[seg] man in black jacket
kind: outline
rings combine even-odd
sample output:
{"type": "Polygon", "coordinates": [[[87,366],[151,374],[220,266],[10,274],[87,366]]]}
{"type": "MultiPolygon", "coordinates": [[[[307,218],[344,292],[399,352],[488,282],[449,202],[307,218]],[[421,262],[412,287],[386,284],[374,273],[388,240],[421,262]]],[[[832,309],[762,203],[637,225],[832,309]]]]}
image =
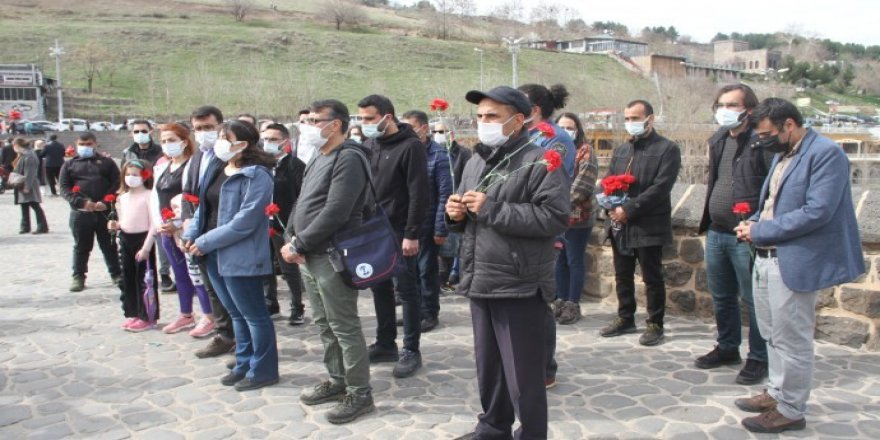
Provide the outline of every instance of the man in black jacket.
{"type": "Polygon", "coordinates": [[[98,153],[98,145],[96,137],[93,132],[83,132],[77,140],[77,155],[63,165],[60,171],[60,186],[62,194],[71,206],[70,225],[74,240],[73,265],[73,274],[70,291],[79,291],[84,290],[89,258],[96,237],[109,272],[114,284],[118,284],[121,274],[121,270],[115,242],[111,237],[107,227],[108,219],[105,212],[109,207],[102,202],[107,194],[115,194],[120,185],[120,172],[115,162],[110,158],[98,153]]]}
{"type": "Polygon", "coordinates": [[[748,308],[749,322],[749,350],[746,364],[735,379],[741,384],[756,384],[767,376],[767,346],[758,329],[752,293],[750,244],[737,240],[734,229],[741,219],[732,210],[734,204],[748,203],[748,213],[738,215],[748,219],[757,208],[762,185],[769,171],[773,153],[753,146],[758,139],[749,116],[758,104],[758,99],[750,87],[741,83],[720,88],[713,105],[720,128],[709,140],[709,172],[705,205],[699,233],[708,232],[705,247],[705,257],[709,289],[712,295],[718,334],[716,347],[709,353],[696,359],[695,366],[704,369],[741,363],[739,348],[742,341],[741,329],[740,296],[748,308]]]}
{"type": "Polygon", "coordinates": [[[465,96],[468,101],[477,104],[478,132],[480,143],[475,148],[475,154],[464,169],[460,187],[445,205],[449,230],[462,232],[461,256],[462,276],[456,292],[469,297],[474,335],[474,349],[482,410],[472,438],[510,438],[515,416],[522,423],[514,438],[547,439],[547,404],[545,382],[545,317],[556,292],[554,269],[557,256],[555,241],[567,228],[570,208],[567,178],[562,170],[552,171],[541,162],[545,150],[531,141],[524,121],[533,109],[526,95],[510,87],[497,87],[487,92],[471,91],[465,96]]]}
{"type": "Polygon", "coordinates": [[[401,240],[407,270],[395,277],[396,285],[402,304],[404,338],[402,351],[398,354],[396,339],[395,283],[389,281],[373,288],[373,293],[377,319],[377,340],[369,348],[370,362],[398,362],[393,371],[394,376],[399,378],[410,377],[422,365],[419,346],[421,331],[421,300],[417,284],[417,256],[419,252],[419,235],[423,220],[428,210],[428,195],[427,159],[424,146],[408,124],[398,123],[393,105],[388,98],[380,95],[369,95],[358,103],[358,113],[362,120],[362,131],[368,139],[364,145],[371,150],[372,177],[378,200],[401,240]]]}
{"type": "Polygon", "coordinates": [[[635,183],[628,188],[629,201],[607,212],[606,231],[612,242],[618,309],[618,317],[608,326],[602,329],[601,335],[605,337],[616,336],[637,331],[634,318],[636,307],[634,277],[636,263],[638,261],[646,288],[648,316],[646,330],[638,341],[643,345],[650,346],[659,344],[664,338],[663,324],[666,296],[662,264],[662,246],[672,243],[671,212],[671,191],[679,173],[681,158],[679,147],[671,141],[659,135],[653,127],[653,108],[647,101],[637,100],[628,104],[624,111],[626,129],[631,137],[628,141],[615,148],[609,167],[608,176],[627,174],[635,176],[635,183]],[[623,227],[612,234],[612,222],[623,227]]]}
{"type": "MultiPolygon", "coordinates": [[[[274,155],[278,163],[274,171],[274,179],[273,202],[278,205],[280,212],[271,220],[270,227],[274,232],[269,236],[274,250],[273,257],[279,266],[291,293],[291,310],[288,324],[292,326],[304,324],[304,305],[302,301],[302,280],[298,265],[286,262],[281,256],[281,248],[286,244],[283,236],[286,224],[281,221],[287,222],[300,194],[305,165],[301,160],[286,152],[290,141],[289,131],[282,124],[272,123],[261,134],[262,146],[265,152],[274,155]]],[[[277,276],[273,273],[268,276],[267,299],[269,303],[270,313],[278,311],[279,306],[277,298],[277,276]]]]}
{"type": "Polygon", "coordinates": [[[47,183],[53,196],[58,196],[56,184],[59,177],[61,167],[64,163],[65,149],[64,145],[57,141],[57,135],[53,134],[49,136],[49,142],[45,145],[43,153],[47,183]]]}

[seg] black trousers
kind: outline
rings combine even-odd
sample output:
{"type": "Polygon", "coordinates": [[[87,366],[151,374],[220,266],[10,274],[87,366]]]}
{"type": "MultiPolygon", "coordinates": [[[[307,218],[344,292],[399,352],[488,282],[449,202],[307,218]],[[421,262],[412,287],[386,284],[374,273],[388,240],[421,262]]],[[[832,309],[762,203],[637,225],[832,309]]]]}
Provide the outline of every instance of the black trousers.
{"type": "Polygon", "coordinates": [[[395,288],[401,299],[402,304],[403,326],[404,335],[403,340],[403,347],[409,351],[419,352],[420,348],[421,324],[421,296],[417,285],[418,279],[417,267],[418,263],[417,256],[404,257],[407,270],[395,277],[394,282],[390,280],[372,288],[375,309],[377,320],[376,344],[385,348],[396,348],[397,325],[396,321],[395,288]]]}
{"type": "Polygon", "coordinates": [[[28,211],[33,210],[37,225],[37,231],[48,231],[48,227],[46,218],[39,202],[27,202],[25,203],[20,203],[21,215],[20,230],[29,232],[31,229],[30,213],[28,211]]]}
{"type": "Polygon", "coordinates": [[[546,391],[544,382],[546,374],[545,353],[546,349],[544,323],[549,308],[536,291],[534,297],[525,299],[471,299],[470,304],[471,309],[478,384],[482,409],[475,432],[480,439],[510,439],[512,426],[517,417],[522,425],[514,434],[515,439],[547,439],[548,415],[546,391]]]}
{"type": "Polygon", "coordinates": [[[623,255],[619,253],[616,244],[612,244],[615,273],[616,291],[618,302],[618,317],[633,323],[637,306],[635,295],[634,275],[637,261],[640,267],[642,278],[646,288],[648,322],[657,324],[662,327],[664,322],[666,295],[662,263],[662,246],[655,246],[634,248],[632,256],[623,255]]]}
{"type": "Polygon", "coordinates": [[[147,272],[147,261],[149,262],[153,281],[152,285],[155,301],[154,320],[159,321],[159,295],[155,256],[155,248],[151,250],[148,260],[139,262],[135,260],[136,253],[141,249],[148,233],[132,233],[118,232],[119,249],[122,271],[122,280],[120,284],[122,308],[126,318],[136,317],[149,322],[149,318],[144,298],[145,284],[145,276],[147,272]]]}
{"type": "Polygon", "coordinates": [[[112,238],[107,228],[107,221],[106,212],[88,212],[75,210],[70,213],[69,225],[74,239],[73,258],[73,274],[85,276],[88,271],[88,262],[96,237],[100,249],[103,255],[105,263],[111,276],[121,276],[121,271],[116,243],[112,238]]]}
{"type": "Polygon", "coordinates": [[[47,183],[50,189],[52,195],[58,195],[57,191],[56,184],[59,179],[60,167],[45,167],[45,171],[47,183]]]}
{"type": "Polygon", "coordinates": [[[210,301],[214,318],[214,322],[216,334],[225,340],[230,341],[235,341],[234,333],[232,321],[226,309],[221,302],[214,289],[208,274],[206,261],[204,257],[199,257],[197,263],[202,276],[202,280],[207,291],[210,301]]]}
{"type": "MultiPolygon", "coordinates": [[[[272,254],[273,262],[277,264],[285,278],[288,288],[291,293],[291,312],[301,312],[305,309],[302,301],[303,289],[303,283],[298,264],[287,263],[281,256],[281,248],[286,245],[285,241],[281,234],[270,237],[272,248],[272,254]]],[[[278,304],[277,295],[277,277],[274,272],[267,276],[267,285],[265,286],[267,305],[278,304]]]]}

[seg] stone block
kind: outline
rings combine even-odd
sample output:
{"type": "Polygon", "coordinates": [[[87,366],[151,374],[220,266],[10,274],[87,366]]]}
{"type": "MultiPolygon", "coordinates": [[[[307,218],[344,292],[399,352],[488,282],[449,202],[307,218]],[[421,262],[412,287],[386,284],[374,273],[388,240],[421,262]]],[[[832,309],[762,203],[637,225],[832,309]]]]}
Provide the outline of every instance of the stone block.
{"type": "Polygon", "coordinates": [[[678,247],[679,239],[675,237],[673,239],[673,243],[668,245],[664,245],[662,251],[662,260],[670,260],[678,258],[678,247]]]}
{"type": "Polygon", "coordinates": [[[865,322],[852,318],[847,317],[825,316],[817,316],[815,334],[816,339],[828,341],[837,344],[851,347],[858,348],[867,341],[869,332],[869,325],[865,322]]]}
{"type": "Polygon", "coordinates": [[[685,285],[689,282],[693,275],[694,269],[690,266],[679,261],[672,261],[663,265],[663,272],[666,285],[674,287],[680,287],[685,285]]]}
{"type": "Polygon", "coordinates": [[[846,310],[866,316],[873,319],[880,318],[880,291],[867,289],[858,289],[847,287],[842,287],[840,297],[841,307],[846,310]]]}
{"type": "Polygon", "coordinates": [[[709,292],[708,283],[707,271],[704,266],[701,266],[696,269],[695,284],[695,290],[703,292],[709,292]]]}
{"type": "Polygon", "coordinates": [[[818,294],[816,306],[816,310],[823,308],[838,308],[838,303],[834,296],[834,288],[822,289],[818,294]]]}
{"type": "Polygon", "coordinates": [[[672,303],[676,305],[679,310],[689,313],[694,311],[696,308],[696,296],[695,292],[688,290],[681,290],[679,291],[674,291],[669,293],[669,298],[672,303]]]}
{"type": "MultiPolygon", "coordinates": [[[[876,221],[880,216],[880,192],[876,191],[871,191],[866,198],[860,214],[858,217],[858,223],[860,231],[860,235],[863,243],[880,243],[880,221],[876,221]]],[[[854,203],[858,203],[863,191],[853,191],[854,203]]]]}
{"type": "Polygon", "coordinates": [[[679,251],[679,255],[681,259],[688,263],[692,263],[693,264],[702,262],[704,258],[704,250],[702,240],[696,237],[688,237],[681,240],[679,251]]]}
{"type": "Polygon", "coordinates": [[[714,304],[710,294],[703,294],[698,296],[697,301],[697,312],[699,316],[708,317],[714,316],[714,304]]]}
{"type": "Polygon", "coordinates": [[[583,294],[589,297],[598,298],[606,298],[614,293],[614,287],[612,281],[595,276],[589,277],[585,283],[583,294]]]}

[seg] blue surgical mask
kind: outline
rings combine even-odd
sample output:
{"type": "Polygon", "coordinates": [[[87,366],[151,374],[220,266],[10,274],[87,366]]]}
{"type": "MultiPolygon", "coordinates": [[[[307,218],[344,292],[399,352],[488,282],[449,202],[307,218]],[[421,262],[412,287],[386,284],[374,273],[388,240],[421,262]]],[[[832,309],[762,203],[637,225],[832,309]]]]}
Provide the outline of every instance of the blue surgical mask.
{"type": "Polygon", "coordinates": [[[94,148],[89,146],[78,146],[76,147],[77,151],[77,155],[81,157],[82,158],[90,158],[94,156],[94,148]]]}
{"type": "Polygon", "coordinates": [[[133,135],[133,139],[136,143],[141,144],[146,144],[150,143],[151,139],[149,133],[136,133],[133,135]]]}
{"type": "Polygon", "coordinates": [[[625,122],[625,129],[631,136],[638,137],[642,135],[646,132],[646,121],[634,121],[630,122],[625,122]]]}
{"type": "Polygon", "coordinates": [[[742,124],[741,115],[743,115],[744,111],[736,111],[728,109],[724,107],[720,107],[716,110],[715,117],[716,121],[723,129],[730,130],[735,128],[742,124]]]}
{"type": "Polygon", "coordinates": [[[380,137],[384,135],[385,130],[387,129],[387,125],[381,132],[378,128],[387,115],[382,117],[378,123],[374,124],[362,124],[361,129],[364,136],[369,139],[375,139],[380,137]]]}

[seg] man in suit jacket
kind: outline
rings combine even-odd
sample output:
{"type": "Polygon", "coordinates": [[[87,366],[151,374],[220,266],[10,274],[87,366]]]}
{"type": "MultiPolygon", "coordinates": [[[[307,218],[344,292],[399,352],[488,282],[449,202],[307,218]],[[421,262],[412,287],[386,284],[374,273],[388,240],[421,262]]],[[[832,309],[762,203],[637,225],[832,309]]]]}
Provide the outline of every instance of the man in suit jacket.
{"type": "Polygon", "coordinates": [[[862,250],[851,192],[849,161],[841,148],[832,141],[803,126],[803,117],[792,103],[778,98],[767,98],[752,113],[759,139],[758,146],[777,152],[762,189],[757,212],[750,219],[735,228],[738,237],[753,243],[757,249],[753,275],[753,292],[758,326],[768,348],[769,383],[766,392],[750,398],[737,399],[735,403],[742,410],[761,413],[761,415],[744,419],[742,423],[749,431],[774,433],[805,428],[805,409],[811,388],[814,358],[813,340],[817,294],[819,290],[851,281],[865,272],[862,250]]]}

